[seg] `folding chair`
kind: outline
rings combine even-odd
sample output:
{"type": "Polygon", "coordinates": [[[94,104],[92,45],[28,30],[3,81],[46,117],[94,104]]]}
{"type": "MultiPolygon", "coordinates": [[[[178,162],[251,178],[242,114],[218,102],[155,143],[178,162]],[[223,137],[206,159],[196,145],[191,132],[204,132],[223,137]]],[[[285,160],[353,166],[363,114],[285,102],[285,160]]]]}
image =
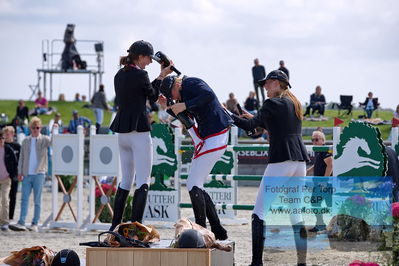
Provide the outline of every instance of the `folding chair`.
{"type": "Polygon", "coordinates": [[[351,115],[352,117],[352,108],[353,108],[352,104],[353,96],[349,95],[340,95],[340,104],[337,104],[338,110],[338,115],[340,115],[340,111],[343,110],[347,110],[347,115],[351,115]]]}

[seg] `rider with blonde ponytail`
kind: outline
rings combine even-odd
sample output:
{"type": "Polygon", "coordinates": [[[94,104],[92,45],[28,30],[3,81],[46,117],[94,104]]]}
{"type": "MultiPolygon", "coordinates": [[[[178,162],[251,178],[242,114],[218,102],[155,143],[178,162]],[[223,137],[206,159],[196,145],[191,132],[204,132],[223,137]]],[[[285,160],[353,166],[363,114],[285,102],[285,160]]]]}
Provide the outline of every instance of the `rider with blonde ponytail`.
{"type": "MultiPolygon", "coordinates": [[[[268,98],[263,104],[260,111],[254,116],[248,113],[245,113],[239,117],[233,114],[234,123],[239,127],[247,131],[253,130],[258,127],[263,127],[268,131],[270,139],[269,156],[269,161],[261,182],[252,216],[252,261],[251,266],[263,265],[262,258],[264,243],[264,220],[273,200],[276,195],[271,194],[266,195],[266,190],[265,188],[269,178],[306,176],[306,162],[308,158],[307,152],[302,140],[301,134],[302,122],[302,108],[299,101],[289,89],[291,87],[287,75],[280,70],[274,70],[267,75],[263,80],[259,81],[260,85],[266,89],[268,98]]],[[[297,251],[297,257],[298,265],[306,265],[306,252],[307,248],[306,235],[306,230],[303,223],[303,219],[301,214],[292,214],[290,218],[294,233],[294,237],[297,251]]]]}

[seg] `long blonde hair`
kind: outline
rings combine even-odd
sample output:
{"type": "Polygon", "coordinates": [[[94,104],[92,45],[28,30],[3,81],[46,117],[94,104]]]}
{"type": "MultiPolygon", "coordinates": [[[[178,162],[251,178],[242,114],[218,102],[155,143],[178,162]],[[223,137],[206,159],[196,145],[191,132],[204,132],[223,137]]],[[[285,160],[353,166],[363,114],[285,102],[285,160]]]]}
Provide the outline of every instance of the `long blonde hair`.
{"type": "Polygon", "coordinates": [[[288,85],[284,82],[283,81],[279,81],[281,89],[283,90],[281,94],[280,93],[280,97],[286,97],[290,99],[293,103],[295,108],[295,113],[298,118],[298,119],[303,120],[302,107],[301,103],[300,102],[292,92],[288,89],[288,85]]]}

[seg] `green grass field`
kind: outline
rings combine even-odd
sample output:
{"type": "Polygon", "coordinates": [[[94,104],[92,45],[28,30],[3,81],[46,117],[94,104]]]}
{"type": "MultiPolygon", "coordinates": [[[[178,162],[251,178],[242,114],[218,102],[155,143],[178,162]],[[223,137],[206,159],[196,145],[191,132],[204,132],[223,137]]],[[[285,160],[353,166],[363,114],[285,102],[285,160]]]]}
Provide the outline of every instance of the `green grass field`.
{"type": "MultiPolygon", "coordinates": [[[[83,108],[84,103],[80,102],[66,102],[50,101],[49,105],[57,110],[61,114],[61,118],[64,126],[67,126],[69,122],[72,117],[72,111],[76,109],[80,115],[89,118],[95,124],[95,118],[93,110],[88,108],[83,108]]],[[[16,111],[16,107],[18,104],[18,100],[0,100],[0,113],[5,113],[8,117],[10,122],[14,116],[15,118],[16,111]]],[[[41,115],[39,116],[42,121],[43,125],[47,125],[54,116],[54,112],[50,115],[41,115]]],[[[103,125],[109,125],[111,117],[111,112],[104,112],[104,120],[103,125]]],[[[34,101],[26,101],[25,103],[29,110],[34,108],[34,101]]]]}
{"type": "MultiPolygon", "coordinates": [[[[63,102],[53,101],[48,104],[60,113],[64,125],[67,125],[72,117],[72,111],[76,109],[81,116],[85,116],[94,122],[96,121],[92,110],[88,108],[83,108],[84,103],[78,102],[63,102]]],[[[334,117],[338,117],[338,110],[326,110],[325,115],[330,120],[324,121],[303,121],[303,127],[333,127],[334,117]]],[[[0,113],[6,113],[10,122],[15,115],[18,100],[0,100],[0,113]]],[[[363,115],[364,114],[363,110],[354,110],[352,116],[341,116],[340,118],[345,121],[343,125],[347,125],[351,120],[352,118],[357,119],[359,115],[363,115]]],[[[379,125],[377,126],[380,130],[384,140],[388,138],[391,129],[391,125],[379,125]]],[[[386,111],[378,110],[378,117],[384,120],[390,121],[393,116],[392,111],[386,111]]],[[[53,118],[54,114],[50,115],[41,115],[40,117],[44,125],[46,125],[53,118]]],[[[111,112],[105,112],[103,125],[110,125],[111,112]]],[[[31,101],[26,101],[26,104],[30,110],[34,107],[34,103],[31,101]]],[[[310,136],[304,136],[305,139],[310,139],[310,136]]],[[[328,139],[332,139],[331,135],[326,138],[328,139]]],[[[376,117],[376,113],[374,113],[372,117],[376,117]]],[[[153,119],[157,120],[156,115],[153,119]]]]}

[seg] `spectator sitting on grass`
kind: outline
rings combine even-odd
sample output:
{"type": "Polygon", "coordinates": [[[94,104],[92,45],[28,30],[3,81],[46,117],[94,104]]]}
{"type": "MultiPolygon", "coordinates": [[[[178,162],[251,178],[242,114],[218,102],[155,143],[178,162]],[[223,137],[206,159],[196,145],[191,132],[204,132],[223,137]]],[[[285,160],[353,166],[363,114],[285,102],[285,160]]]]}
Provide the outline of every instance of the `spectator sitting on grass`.
{"type": "Polygon", "coordinates": [[[35,103],[35,108],[32,114],[30,115],[39,115],[47,113],[49,109],[48,106],[48,102],[46,98],[41,96],[43,95],[42,94],[40,90],[37,95],[38,95],[38,99],[37,97],[34,103],[35,103]]]}
{"type": "Polygon", "coordinates": [[[77,109],[72,112],[73,118],[70,120],[68,128],[68,132],[72,134],[77,134],[77,128],[80,124],[81,125],[86,129],[90,128],[91,124],[91,120],[83,116],[79,116],[77,109]]]}

